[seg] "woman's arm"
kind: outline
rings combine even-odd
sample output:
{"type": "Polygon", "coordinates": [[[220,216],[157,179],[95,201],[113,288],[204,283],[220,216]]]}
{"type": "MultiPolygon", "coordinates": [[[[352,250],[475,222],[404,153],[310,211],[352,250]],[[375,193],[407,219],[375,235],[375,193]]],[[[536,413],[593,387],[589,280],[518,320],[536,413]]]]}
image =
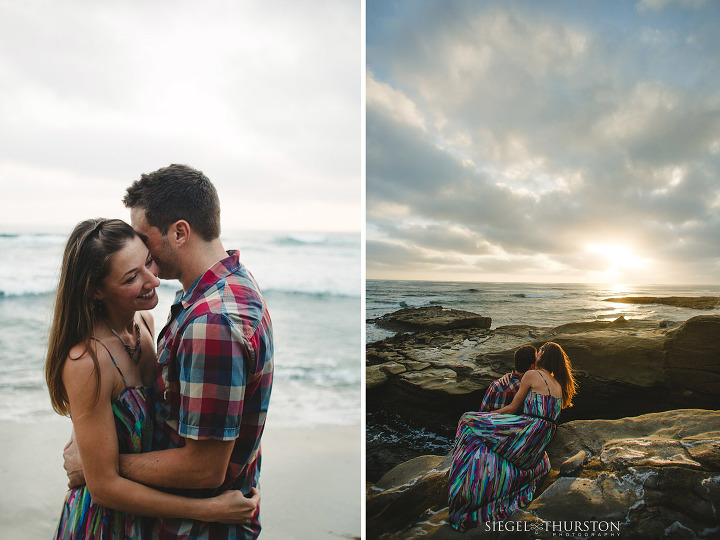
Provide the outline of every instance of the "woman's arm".
{"type": "Polygon", "coordinates": [[[523,402],[531,387],[534,375],[534,371],[527,371],[523,376],[518,391],[510,404],[493,412],[503,414],[516,414],[521,410],[523,402]]]}
{"type": "MultiPolygon", "coordinates": [[[[219,521],[235,523],[245,523],[255,514],[259,500],[259,494],[254,489],[251,498],[245,498],[241,492],[235,490],[229,491],[219,497],[208,499],[195,499],[178,496],[162,492],[124,478],[119,475],[118,458],[119,449],[112,406],[112,394],[114,382],[114,370],[101,368],[99,400],[93,405],[96,387],[92,357],[87,353],[78,359],[68,358],[63,371],[63,379],[68,395],[77,444],[84,467],[86,483],[95,504],[134,514],[155,517],[181,517],[204,521],[219,521]]],[[[101,364],[106,359],[101,357],[101,364]]]]}

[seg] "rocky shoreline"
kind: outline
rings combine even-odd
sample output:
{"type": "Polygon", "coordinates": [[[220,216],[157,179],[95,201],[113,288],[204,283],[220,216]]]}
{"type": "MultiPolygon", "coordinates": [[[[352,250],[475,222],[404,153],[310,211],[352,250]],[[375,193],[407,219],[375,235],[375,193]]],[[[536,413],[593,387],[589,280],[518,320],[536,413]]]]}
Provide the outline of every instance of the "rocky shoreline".
{"type": "Polygon", "coordinates": [[[711,310],[720,306],[720,297],[621,297],[617,298],[608,298],[603,301],[618,303],[641,304],[658,304],[700,310],[711,310]]]}
{"type": "Polygon", "coordinates": [[[367,509],[367,530],[369,539],[400,540],[427,537],[435,540],[479,538],[553,539],[552,528],[563,522],[580,522],[590,527],[601,522],[618,527],[620,538],[717,538],[720,534],[720,411],[684,409],[614,420],[579,420],[561,425],[547,450],[551,463],[551,471],[541,483],[530,505],[512,514],[506,521],[514,524],[514,531],[489,533],[480,527],[460,534],[447,525],[447,480],[451,456],[422,456],[395,468],[374,485],[368,486],[367,509]]]}
{"type": "MultiPolygon", "coordinates": [[[[567,324],[553,328],[508,325],[491,330],[490,325],[448,328],[452,312],[435,305],[431,308],[409,308],[387,315],[383,324],[392,325],[391,319],[421,321],[422,329],[404,333],[366,346],[368,433],[372,433],[375,414],[391,415],[406,425],[412,441],[412,430],[443,434],[451,440],[458,418],[464,411],[477,410],[489,382],[512,369],[513,351],[521,345],[555,341],[565,349],[573,363],[580,389],[574,408],[564,410],[559,421],[563,424],[552,444],[553,471],[546,479],[541,491],[563,490],[562,497],[594,498],[622,485],[655,494],[647,501],[669,494],[670,486],[681,486],[707,502],[695,501],[706,509],[698,514],[679,512],[678,522],[699,536],[712,514],[720,522],[720,438],[720,368],[720,315],[702,315],[683,322],[624,320],[567,324]],[[696,446],[709,459],[693,457],[696,446]],[[443,319],[443,328],[434,328],[431,321],[443,319]],[[620,426],[639,426],[635,435],[620,426]],[[656,472],[654,463],[670,472],[656,472]],[[646,461],[630,458],[644,453],[646,461]],[[682,455],[682,464],[669,458],[682,455]],[[569,460],[577,466],[561,465],[569,460]],[[711,503],[703,493],[707,487],[711,503]]],[[[446,503],[447,449],[419,458],[422,452],[397,442],[399,437],[368,438],[367,455],[368,488],[368,537],[415,538],[403,535],[419,521],[430,524],[422,534],[444,535],[442,509],[446,503]],[[422,510],[416,517],[392,509],[396,505],[422,510]]],[[[631,514],[634,534],[650,534],[647,523],[654,510],[621,497],[614,503],[625,510],[637,505],[631,514]]],[[[577,512],[550,502],[547,494],[543,513],[532,509],[541,507],[539,496],[527,510],[538,516],[563,515],[572,520],[577,512]]],[[[457,315],[467,321],[481,315],[464,312],[457,315]]]]}

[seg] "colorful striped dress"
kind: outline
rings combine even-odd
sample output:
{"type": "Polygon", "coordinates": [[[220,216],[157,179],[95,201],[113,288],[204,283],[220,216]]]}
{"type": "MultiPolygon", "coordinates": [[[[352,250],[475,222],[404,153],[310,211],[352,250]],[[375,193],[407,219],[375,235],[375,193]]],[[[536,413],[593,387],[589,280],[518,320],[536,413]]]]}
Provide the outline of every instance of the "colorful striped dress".
{"type": "Polygon", "coordinates": [[[461,531],[478,526],[483,522],[503,520],[515,510],[531,501],[537,483],[550,469],[550,462],[545,450],[553,435],[556,421],[561,409],[561,399],[548,395],[542,395],[530,390],[523,404],[523,415],[471,412],[464,414],[459,421],[449,478],[449,521],[454,528],[461,531]]]}
{"type": "MultiPolygon", "coordinates": [[[[93,503],[87,486],[70,489],[67,493],[55,537],[56,540],[123,539],[140,540],[151,537],[147,530],[152,524],[150,519],[106,508],[93,503]]],[[[152,442],[152,416],[150,412],[150,387],[128,386],[123,375],[111,355],[111,358],[122,378],[125,388],[112,404],[120,453],[137,453],[150,451],[152,442]]]]}

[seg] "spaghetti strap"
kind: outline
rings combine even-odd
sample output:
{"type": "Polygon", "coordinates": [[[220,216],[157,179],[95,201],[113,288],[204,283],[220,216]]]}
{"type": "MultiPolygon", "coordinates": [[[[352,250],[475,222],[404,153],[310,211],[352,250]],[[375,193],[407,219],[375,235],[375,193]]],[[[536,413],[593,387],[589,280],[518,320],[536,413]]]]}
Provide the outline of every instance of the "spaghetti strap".
{"type": "Polygon", "coordinates": [[[545,378],[542,374],[540,370],[536,370],[538,373],[542,378],[546,385],[548,391],[548,395],[552,395],[551,394],[548,383],[547,382],[545,378]]]}
{"type": "Polygon", "coordinates": [[[112,355],[107,347],[101,341],[96,338],[92,337],[92,339],[96,341],[105,348],[105,349],[108,353],[111,359],[111,360],[119,373],[122,379],[125,386],[126,387],[128,387],[128,385],[121,370],[115,361],[112,355]]]}
{"type": "Polygon", "coordinates": [[[153,337],[153,333],[141,312],[139,315],[141,319],[151,336],[152,337],[153,337]]]}

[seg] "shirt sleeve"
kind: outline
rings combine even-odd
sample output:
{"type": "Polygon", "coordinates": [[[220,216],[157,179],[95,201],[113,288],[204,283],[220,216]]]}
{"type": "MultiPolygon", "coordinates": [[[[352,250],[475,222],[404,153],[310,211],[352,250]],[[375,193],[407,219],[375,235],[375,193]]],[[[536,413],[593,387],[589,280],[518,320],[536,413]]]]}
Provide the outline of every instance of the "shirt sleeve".
{"type": "Polygon", "coordinates": [[[493,405],[495,400],[495,385],[493,382],[488,388],[482,401],[480,408],[480,412],[490,412],[494,409],[493,405]]]}
{"type": "Polygon", "coordinates": [[[208,314],[195,319],[185,327],[176,356],[179,369],[179,415],[178,432],[182,437],[198,440],[212,439],[221,440],[233,440],[238,437],[242,417],[247,375],[246,370],[246,343],[241,331],[235,327],[228,318],[220,314],[208,314]]]}

